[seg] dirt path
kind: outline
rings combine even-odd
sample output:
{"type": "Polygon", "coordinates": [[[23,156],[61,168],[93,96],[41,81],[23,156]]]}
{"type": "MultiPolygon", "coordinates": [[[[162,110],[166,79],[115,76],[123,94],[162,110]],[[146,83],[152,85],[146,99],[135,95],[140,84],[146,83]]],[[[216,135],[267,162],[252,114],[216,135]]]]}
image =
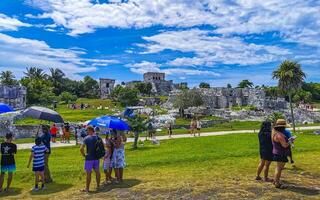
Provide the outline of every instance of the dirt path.
{"type": "MultiPolygon", "coordinates": [[[[258,131],[256,130],[237,130],[233,131],[226,131],[212,132],[208,132],[202,133],[201,132],[200,137],[211,136],[222,135],[233,134],[250,133],[254,133],[258,131]]],[[[180,134],[176,135],[172,135],[172,137],[171,138],[168,136],[167,135],[163,136],[157,136],[156,138],[159,140],[175,139],[176,138],[190,138],[195,137],[189,134],[180,134]]],[[[70,143],[62,143],[58,142],[54,143],[51,143],[51,147],[53,148],[62,147],[73,146],[76,144],[75,141],[70,141],[70,143]]],[[[31,147],[35,144],[33,143],[24,143],[22,144],[17,144],[18,149],[31,149],[31,147]]],[[[320,129],[320,126],[312,126],[308,127],[298,127],[297,130],[315,130],[320,129]]],[[[127,142],[133,142],[133,138],[128,138],[127,142]]],[[[143,140],[147,139],[145,138],[147,137],[141,137],[138,139],[143,140]]]]}

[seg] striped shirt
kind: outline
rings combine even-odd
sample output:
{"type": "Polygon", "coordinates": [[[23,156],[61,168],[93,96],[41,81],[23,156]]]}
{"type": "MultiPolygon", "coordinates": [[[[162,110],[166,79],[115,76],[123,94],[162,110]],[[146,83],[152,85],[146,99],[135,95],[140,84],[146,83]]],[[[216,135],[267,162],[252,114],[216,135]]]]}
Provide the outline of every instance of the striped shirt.
{"type": "Polygon", "coordinates": [[[41,144],[40,146],[35,145],[35,146],[32,147],[31,152],[35,153],[34,154],[33,165],[34,168],[43,167],[44,165],[44,159],[45,153],[47,150],[46,146],[41,144]]]}

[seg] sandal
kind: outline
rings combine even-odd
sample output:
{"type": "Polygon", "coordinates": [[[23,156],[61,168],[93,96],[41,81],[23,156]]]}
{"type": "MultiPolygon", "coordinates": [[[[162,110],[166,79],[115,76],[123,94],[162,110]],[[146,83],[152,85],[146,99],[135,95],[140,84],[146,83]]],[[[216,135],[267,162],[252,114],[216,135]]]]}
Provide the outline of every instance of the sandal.
{"type": "Polygon", "coordinates": [[[273,179],[268,178],[264,178],[263,181],[266,182],[273,182],[273,179]]]}
{"type": "Polygon", "coordinates": [[[83,189],[81,189],[80,192],[87,193],[89,193],[89,190],[83,189]]]}

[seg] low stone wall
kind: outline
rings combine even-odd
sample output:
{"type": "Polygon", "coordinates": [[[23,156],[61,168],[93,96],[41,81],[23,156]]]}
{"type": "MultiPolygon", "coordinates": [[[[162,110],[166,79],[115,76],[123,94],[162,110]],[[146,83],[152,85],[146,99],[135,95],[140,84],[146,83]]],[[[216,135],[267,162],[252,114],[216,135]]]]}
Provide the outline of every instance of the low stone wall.
{"type": "Polygon", "coordinates": [[[11,127],[11,131],[15,136],[15,138],[26,138],[35,137],[38,131],[40,135],[41,133],[42,135],[41,131],[41,127],[38,125],[14,125],[12,126],[11,127]]]}

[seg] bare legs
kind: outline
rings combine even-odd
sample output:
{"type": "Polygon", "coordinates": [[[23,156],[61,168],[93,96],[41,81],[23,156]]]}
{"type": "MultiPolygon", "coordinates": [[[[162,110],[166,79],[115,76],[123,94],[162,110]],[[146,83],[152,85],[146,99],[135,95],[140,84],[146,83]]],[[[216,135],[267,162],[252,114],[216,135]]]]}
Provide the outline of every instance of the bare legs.
{"type": "Polygon", "coordinates": [[[264,181],[269,181],[268,175],[269,171],[269,166],[270,168],[271,161],[269,161],[261,159],[261,160],[258,167],[257,171],[257,175],[256,180],[261,180],[261,179],[260,175],[262,171],[264,168],[264,181]]]}
{"type": "Polygon", "coordinates": [[[3,188],[4,178],[5,174],[3,173],[1,173],[0,178],[0,190],[1,192],[3,188]]]}
{"type": "MultiPolygon", "coordinates": [[[[92,171],[86,171],[86,185],[85,192],[89,192],[89,190],[91,182],[91,177],[92,171]]],[[[96,177],[96,181],[97,187],[98,188],[100,187],[100,183],[101,175],[99,169],[94,169],[96,177]]]]}
{"type": "Polygon", "coordinates": [[[44,181],[45,179],[45,183],[51,183],[52,181],[51,175],[49,167],[49,158],[50,154],[45,154],[45,168],[44,173],[45,177],[44,181]]]}
{"type": "Polygon", "coordinates": [[[88,192],[89,192],[90,185],[91,181],[91,175],[92,171],[86,171],[86,186],[85,191],[88,192]]]}
{"type": "MultiPolygon", "coordinates": [[[[7,182],[7,186],[5,190],[9,190],[12,180],[13,176],[13,174],[14,173],[10,172],[8,174],[7,182]]],[[[2,191],[3,187],[4,180],[5,174],[6,173],[1,173],[0,178],[0,192],[2,191]]]]}
{"type": "Polygon", "coordinates": [[[41,187],[43,190],[44,186],[44,171],[40,172],[41,171],[37,171],[36,173],[35,171],[35,185],[34,190],[38,190],[38,187],[40,181],[42,183],[41,187]]]}
{"type": "Polygon", "coordinates": [[[283,162],[277,162],[277,165],[275,171],[274,179],[274,183],[277,188],[280,188],[281,186],[280,180],[282,171],[284,169],[285,163],[283,162]]]}

